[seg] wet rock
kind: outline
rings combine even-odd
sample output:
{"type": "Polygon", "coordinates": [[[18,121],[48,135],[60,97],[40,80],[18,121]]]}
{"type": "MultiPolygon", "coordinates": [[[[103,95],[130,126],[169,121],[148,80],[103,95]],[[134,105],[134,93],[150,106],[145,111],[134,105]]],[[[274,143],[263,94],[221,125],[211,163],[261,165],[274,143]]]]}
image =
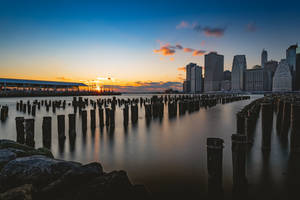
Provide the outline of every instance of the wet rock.
{"type": "Polygon", "coordinates": [[[1,170],[3,166],[10,161],[16,158],[18,156],[15,153],[7,149],[1,149],[0,152],[0,168],[1,170]]]}
{"type": "Polygon", "coordinates": [[[9,190],[5,192],[0,194],[0,200],[32,200],[32,198],[33,186],[30,184],[27,184],[20,186],[9,190]]]}
{"type": "Polygon", "coordinates": [[[80,166],[82,164],[60,160],[53,159],[43,156],[37,155],[33,156],[18,158],[9,162],[3,167],[1,171],[0,181],[1,191],[8,189],[28,183],[32,184],[38,188],[41,188],[56,180],[61,177],[64,173],[73,168],[80,166]]]}
{"type": "Polygon", "coordinates": [[[99,176],[103,175],[103,169],[100,163],[91,163],[86,165],[75,167],[67,171],[63,176],[42,189],[39,195],[42,197],[47,197],[47,199],[50,199],[62,197],[67,198],[66,195],[72,196],[74,194],[74,190],[75,190],[88,182],[93,179],[99,176]]]}
{"type": "Polygon", "coordinates": [[[45,148],[43,148],[35,149],[26,145],[20,144],[11,140],[0,140],[0,149],[7,149],[13,152],[18,156],[16,157],[22,157],[36,155],[41,155],[46,156],[50,158],[53,158],[53,155],[51,151],[45,148]]]}

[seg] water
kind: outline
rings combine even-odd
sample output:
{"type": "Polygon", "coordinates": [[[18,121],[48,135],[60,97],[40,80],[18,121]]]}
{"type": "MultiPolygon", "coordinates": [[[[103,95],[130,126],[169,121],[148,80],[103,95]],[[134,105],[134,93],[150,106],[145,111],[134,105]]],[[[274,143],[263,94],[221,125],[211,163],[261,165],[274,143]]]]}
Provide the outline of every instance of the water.
{"type": "MultiPolygon", "coordinates": [[[[78,112],[76,117],[77,129],[77,134],[74,146],[70,145],[68,137],[68,120],[66,115],[66,139],[64,148],[59,148],[57,137],[57,120],[56,115],[73,112],[73,107],[67,107],[65,111],[58,109],[54,115],[51,110],[47,113],[44,106],[36,113],[35,122],[35,137],[36,147],[42,147],[42,116],[52,116],[52,141],[51,150],[56,158],[87,163],[96,161],[101,163],[106,171],[125,169],[133,183],[143,183],[156,196],[167,198],[174,197],[190,199],[207,197],[206,137],[218,137],[224,139],[225,145],[223,152],[223,186],[225,198],[231,198],[232,192],[232,167],[231,144],[231,134],[235,133],[236,127],[235,114],[252,101],[261,96],[252,96],[250,100],[235,102],[207,109],[201,108],[199,111],[169,120],[166,106],[163,120],[152,120],[149,126],[145,122],[144,108],[139,107],[139,123],[133,127],[130,123],[127,132],[123,127],[123,112],[117,107],[116,114],[116,125],[114,133],[108,133],[106,129],[101,130],[98,126],[95,131],[91,133],[88,114],[88,126],[86,135],[82,134],[81,121],[78,112]]],[[[256,129],[254,146],[248,151],[247,164],[247,174],[249,185],[249,198],[262,199],[285,199],[286,195],[298,191],[291,189],[298,184],[295,179],[298,166],[289,155],[289,144],[281,141],[276,134],[275,123],[276,117],[274,117],[274,129],[272,135],[272,149],[269,155],[263,154],[261,150],[261,119],[259,118],[256,129]]],[[[16,140],[15,117],[22,116],[29,118],[30,116],[16,111],[16,102],[20,98],[1,98],[0,105],[9,105],[9,117],[6,122],[0,124],[0,138],[16,140]]],[[[72,97],[52,97],[40,99],[66,99],[67,103],[72,101],[72,97]]],[[[39,98],[21,98],[24,102],[39,98]]],[[[123,96],[117,98],[135,98],[140,96],[123,96]]],[[[99,124],[98,112],[96,112],[96,124],[99,124]]],[[[100,97],[87,97],[94,100],[100,97]]]]}

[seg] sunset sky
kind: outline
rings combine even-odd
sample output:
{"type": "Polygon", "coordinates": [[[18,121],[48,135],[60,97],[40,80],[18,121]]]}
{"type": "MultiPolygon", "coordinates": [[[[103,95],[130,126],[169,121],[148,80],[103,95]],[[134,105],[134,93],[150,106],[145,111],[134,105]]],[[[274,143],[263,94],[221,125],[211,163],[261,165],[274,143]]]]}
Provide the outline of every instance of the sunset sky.
{"type": "Polygon", "coordinates": [[[92,81],[103,84],[112,85],[123,90],[148,90],[180,86],[185,73],[180,69],[191,61],[203,66],[204,54],[213,50],[225,56],[225,69],[231,69],[233,56],[237,54],[246,54],[248,68],[260,63],[260,55],[263,48],[268,51],[269,59],[279,60],[285,57],[285,50],[290,45],[297,43],[300,39],[300,21],[299,8],[300,4],[295,1],[232,1],[168,0],[110,1],[42,0],[38,1],[28,0],[0,0],[0,60],[1,78],[17,78],[64,81],[92,81]]]}

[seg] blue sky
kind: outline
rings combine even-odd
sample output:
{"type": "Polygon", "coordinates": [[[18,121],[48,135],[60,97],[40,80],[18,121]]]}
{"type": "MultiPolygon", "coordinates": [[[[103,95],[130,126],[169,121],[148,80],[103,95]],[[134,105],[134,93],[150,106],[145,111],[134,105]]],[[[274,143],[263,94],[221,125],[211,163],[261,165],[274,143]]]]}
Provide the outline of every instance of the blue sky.
{"type": "Polygon", "coordinates": [[[216,51],[225,56],[225,68],[231,68],[233,56],[237,54],[246,54],[248,68],[260,63],[260,53],[263,48],[268,50],[269,58],[277,60],[285,57],[285,49],[299,41],[300,35],[300,15],[298,10],[300,3],[296,1],[198,1],[185,0],[119,1],[69,1],[42,0],[38,1],[26,0],[0,0],[0,68],[3,76],[9,77],[43,79],[90,80],[100,77],[113,77],[116,82],[113,84],[126,84],[140,82],[181,81],[184,73],[176,69],[194,61],[203,67],[203,55],[193,56],[193,50],[189,53],[179,49],[174,49],[175,53],[168,55],[163,55],[161,51],[156,53],[153,51],[165,46],[170,47],[179,44],[185,48],[190,48],[207,52],[216,51]],[[214,31],[223,30],[222,35],[206,34],[205,30],[214,31]],[[196,26],[200,27],[199,31],[195,31],[196,26]],[[185,26],[179,26],[182,22],[185,26]]]}

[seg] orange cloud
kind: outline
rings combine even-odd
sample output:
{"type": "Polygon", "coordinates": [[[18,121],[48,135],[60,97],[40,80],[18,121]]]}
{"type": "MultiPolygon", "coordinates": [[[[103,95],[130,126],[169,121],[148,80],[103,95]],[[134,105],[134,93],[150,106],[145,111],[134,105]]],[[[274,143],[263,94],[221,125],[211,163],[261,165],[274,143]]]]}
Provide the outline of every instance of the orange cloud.
{"type": "Polygon", "coordinates": [[[164,46],[159,49],[155,49],[154,52],[154,53],[158,53],[162,55],[167,56],[173,55],[175,54],[175,50],[168,47],[168,46],[164,46]]]}
{"type": "Polygon", "coordinates": [[[194,49],[190,48],[184,48],[183,51],[186,52],[191,52],[196,51],[194,49]]]}
{"type": "Polygon", "coordinates": [[[186,67],[184,66],[182,67],[178,67],[177,70],[180,71],[184,71],[185,72],[186,71],[186,67]]]}
{"type": "Polygon", "coordinates": [[[193,56],[200,56],[204,55],[206,51],[202,50],[196,50],[193,52],[193,56]]]}

